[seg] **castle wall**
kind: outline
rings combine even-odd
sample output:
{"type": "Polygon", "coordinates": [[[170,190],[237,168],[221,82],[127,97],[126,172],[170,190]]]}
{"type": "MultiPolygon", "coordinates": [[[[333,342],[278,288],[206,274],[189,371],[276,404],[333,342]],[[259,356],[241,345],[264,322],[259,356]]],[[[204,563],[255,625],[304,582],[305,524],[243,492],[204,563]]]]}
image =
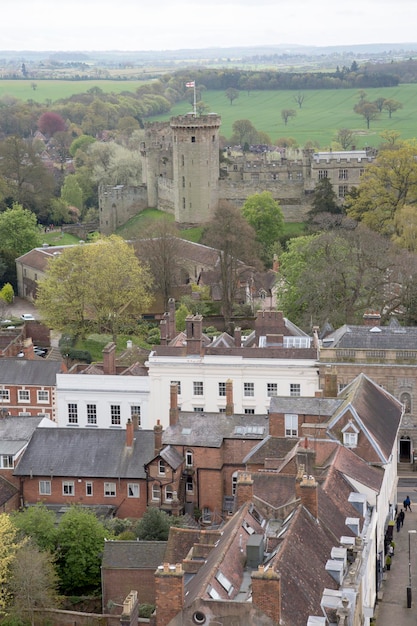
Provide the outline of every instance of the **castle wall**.
{"type": "Polygon", "coordinates": [[[174,214],[175,210],[174,203],[174,184],[172,179],[164,178],[160,177],[158,181],[158,202],[157,207],[158,209],[170,214],[174,214]]]}
{"type": "Polygon", "coordinates": [[[126,223],[132,217],[142,210],[148,207],[148,193],[146,185],[136,186],[129,186],[119,185],[114,187],[110,186],[104,186],[100,189],[99,198],[99,212],[100,232],[106,235],[113,233],[119,227],[126,223]]]}

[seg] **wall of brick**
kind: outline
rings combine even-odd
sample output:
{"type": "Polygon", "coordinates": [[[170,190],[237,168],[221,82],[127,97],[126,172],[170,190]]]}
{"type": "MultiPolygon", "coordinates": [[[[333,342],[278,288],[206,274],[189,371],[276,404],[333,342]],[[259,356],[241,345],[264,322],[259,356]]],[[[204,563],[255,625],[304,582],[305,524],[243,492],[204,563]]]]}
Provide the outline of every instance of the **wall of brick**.
{"type": "Polygon", "coordinates": [[[110,599],[117,604],[121,604],[132,589],[137,590],[141,604],[146,603],[151,604],[155,604],[155,569],[107,569],[102,569],[102,604],[105,611],[110,599]]]}

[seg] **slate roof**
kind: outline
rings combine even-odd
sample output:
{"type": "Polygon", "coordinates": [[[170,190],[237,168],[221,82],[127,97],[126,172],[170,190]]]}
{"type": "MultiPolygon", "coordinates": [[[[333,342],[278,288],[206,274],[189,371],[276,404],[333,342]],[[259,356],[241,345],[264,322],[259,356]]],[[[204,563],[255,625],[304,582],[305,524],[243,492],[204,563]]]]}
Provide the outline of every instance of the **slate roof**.
{"type": "Polygon", "coordinates": [[[397,320],[392,319],[388,326],[345,325],[327,335],[323,340],[323,347],[353,349],[386,350],[390,349],[405,350],[413,350],[417,349],[417,327],[404,327],[399,324],[397,320]]]}
{"type": "Polygon", "coordinates": [[[176,470],[177,468],[181,466],[184,461],[184,457],[172,446],[167,446],[160,451],[160,455],[162,459],[168,463],[172,469],[176,470]]]}
{"type": "Polygon", "coordinates": [[[56,386],[56,374],[62,372],[62,362],[55,361],[51,361],[41,358],[38,360],[30,360],[19,358],[8,358],[6,359],[0,359],[0,385],[23,385],[46,386],[56,386]]]}
{"type": "Polygon", "coordinates": [[[73,247],[73,245],[68,246],[51,246],[45,247],[35,248],[21,256],[15,260],[34,269],[43,272],[46,270],[49,260],[54,257],[54,253],[61,253],[64,248],[73,247]]]}
{"type": "Polygon", "coordinates": [[[41,416],[9,416],[0,419],[0,454],[15,455],[26,445],[33,435],[36,429],[44,418],[41,416]]]}
{"type": "Polygon", "coordinates": [[[166,429],[162,436],[163,445],[178,445],[208,447],[220,447],[225,439],[252,439],[256,441],[264,438],[269,433],[269,423],[266,415],[234,415],[229,417],[222,413],[182,412],[177,424],[166,429]]]}
{"type": "Polygon", "coordinates": [[[276,396],[271,398],[270,405],[270,412],[275,413],[291,413],[301,415],[307,415],[322,416],[323,418],[332,416],[339,406],[343,405],[343,401],[339,398],[327,398],[305,397],[288,397],[276,396]]]}
{"type": "Polygon", "coordinates": [[[167,541],[125,541],[111,540],[105,542],[102,563],[102,569],[150,569],[155,570],[164,560],[164,556],[167,544],[167,541]]]}
{"type": "Polygon", "coordinates": [[[265,459],[270,458],[283,460],[291,449],[297,446],[298,440],[293,438],[278,438],[267,435],[264,439],[254,446],[254,447],[250,452],[243,460],[244,463],[249,464],[255,464],[264,463],[265,459]]]}
{"type": "Polygon", "coordinates": [[[0,507],[5,506],[9,500],[19,492],[19,489],[13,485],[11,483],[1,476],[0,477],[0,507]]]}
{"type": "Polygon", "coordinates": [[[135,479],[146,478],[144,464],[154,457],[154,432],[145,430],[136,431],[134,443],[131,448],[126,447],[126,430],[96,429],[38,428],[34,434],[13,475],[23,476],[32,475],[41,476],[52,475],[62,477],[130,478],[135,479]]]}

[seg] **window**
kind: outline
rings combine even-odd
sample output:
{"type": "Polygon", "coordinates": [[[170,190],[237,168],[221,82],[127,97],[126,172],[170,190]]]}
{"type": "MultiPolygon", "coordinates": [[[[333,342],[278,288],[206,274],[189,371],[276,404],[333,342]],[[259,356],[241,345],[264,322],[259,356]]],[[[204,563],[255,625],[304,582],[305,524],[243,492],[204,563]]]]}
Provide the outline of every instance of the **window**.
{"type": "Polygon", "coordinates": [[[13,456],[11,455],[2,455],[0,458],[0,467],[3,468],[8,469],[12,469],[14,466],[13,456]]]}
{"type": "Polygon", "coordinates": [[[63,481],[62,486],[62,494],[65,496],[74,496],[74,482],[72,481],[63,481]]]}
{"type": "Polygon", "coordinates": [[[238,473],[236,472],[234,472],[232,476],[232,496],[235,496],[236,494],[237,487],[238,473]]]}
{"type": "Polygon", "coordinates": [[[0,402],[9,402],[10,397],[9,396],[9,390],[7,389],[0,389],[0,402]]]}
{"type": "Polygon", "coordinates": [[[339,185],[338,190],[338,197],[340,198],[344,198],[348,192],[348,186],[346,185],[339,185]]]}
{"type": "Polygon", "coordinates": [[[319,180],[321,180],[328,177],[328,170],[319,170],[318,172],[318,176],[319,180]]]}
{"type": "Polygon", "coordinates": [[[278,387],[277,383],[267,383],[267,396],[269,397],[273,397],[278,395],[278,387]]]}
{"type": "Polygon", "coordinates": [[[87,424],[90,425],[96,425],[97,423],[97,408],[95,404],[87,404],[87,424]]]}
{"type": "Polygon", "coordinates": [[[346,169],[339,169],[339,179],[342,180],[347,180],[348,178],[348,170],[346,169]]]}
{"type": "Polygon", "coordinates": [[[69,403],[68,406],[68,422],[71,424],[77,424],[78,422],[78,409],[77,404],[73,403],[69,403]]]}
{"type": "Polygon", "coordinates": [[[185,456],[185,463],[186,467],[192,467],[193,465],[193,452],[189,450],[187,450],[185,456]]]}
{"type": "Polygon", "coordinates": [[[139,484],[137,483],[128,483],[127,489],[129,498],[139,498],[139,484]]]}
{"type": "Polygon", "coordinates": [[[137,419],[137,425],[140,426],[141,422],[141,406],[139,405],[131,405],[130,409],[132,422],[135,419],[137,419]]]}
{"type": "Polygon", "coordinates": [[[160,459],[158,465],[158,473],[161,475],[165,475],[166,471],[166,466],[164,460],[160,459]]]}
{"type": "Polygon", "coordinates": [[[193,491],[193,479],[191,476],[187,476],[186,481],[186,492],[188,493],[192,493],[193,491]]]}
{"type": "Polygon", "coordinates": [[[158,484],[153,484],[152,487],[152,500],[160,501],[160,488],[158,484]]]}
{"type": "Polygon", "coordinates": [[[291,383],[290,386],[290,396],[293,397],[299,397],[301,394],[301,387],[299,383],[291,383]]]}
{"type": "Polygon", "coordinates": [[[250,382],[244,382],[244,396],[247,397],[254,397],[254,383],[250,382]]]}
{"type": "Polygon", "coordinates": [[[177,391],[178,395],[181,395],[181,382],[179,381],[171,381],[171,384],[177,384],[177,391]]]}
{"type": "Polygon", "coordinates": [[[255,409],[253,408],[245,408],[244,410],[244,414],[249,415],[254,415],[255,413],[255,409]]]}
{"type": "Polygon", "coordinates": [[[116,495],[116,483],[112,482],[105,482],[104,485],[104,496],[107,497],[115,497],[116,495]]]}
{"type": "Polygon", "coordinates": [[[86,488],[86,496],[93,496],[93,483],[91,482],[86,482],[85,486],[86,488]]]}
{"type": "Polygon", "coordinates": [[[219,382],[218,385],[218,395],[221,397],[225,397],[226,395],[226,383],[224,382],[219,382]]]}
{"type": "Polygon", "coordinates": [[[219,571],[216,575],[215,577],[222,587],[227,591],[227,592],[229,596],[233,592],[233,588],[232,583],[228,580],[229,579],[225,576],[219,571]]]}
{"type": "Polygon", "coordinates": [[[194,381],[193,384],[193,394],[196,396],[203,396],[204,392],[204,385],[202,381],[194,381]]]}
{"type": "Polygon", "coordinates": [[[39,494],[42,495],[51,495],[51,481],[39,481],[39,494]]]}
{"type": "Polygon", "coordinates": [[[204,412],[204,407],[193,407],[193,411],[196,412],[204,412]]]}
{"type": "Polygon", "coordinates": [[[171,485],[169,485],[165,487],[165,501],[168,502],[173,500],[173,490],[171,485]]]}
{"type": "Polygon", "coordinates": [[[288,437],[297,437],[298,435],[298,415],[290,414],[285,414],[285,435],[288,437]]]}
{"type": "Polygon", "coordinates": [[[18,390],[18,401],[21,402],[30,402],[30,391],[28,390],[18,390]]]}
{"type": "Polygon", "coordinates": [[[48,403],[49,401],[49,391],[47,390],[38,390],[37,393],[37,399],[38,403],[48,403]]]}
{"type": "Polygon", "coordinates": [[[191,137],[191,142],[194,143],[196,142],[196,137],[194,136],[191,137]]]}
{"type": "Polygon", "coordinates": [[[224,407],[220,407],[219,409],[219,413],[224,413],[226,412],[226,408],[224,407]]]}
{"type": "Polygon", "coordinates": [[[120,405],[111,405],[111,425],[121,425],[121,409],[120,405]]]}
{"type": "Polygon", "coordinates": [[[355,432],[344,432],[343,435],[343,442],[345,446],[350,447],[355,447],[357,446],[358,438],[358,434],[355,432]]]}

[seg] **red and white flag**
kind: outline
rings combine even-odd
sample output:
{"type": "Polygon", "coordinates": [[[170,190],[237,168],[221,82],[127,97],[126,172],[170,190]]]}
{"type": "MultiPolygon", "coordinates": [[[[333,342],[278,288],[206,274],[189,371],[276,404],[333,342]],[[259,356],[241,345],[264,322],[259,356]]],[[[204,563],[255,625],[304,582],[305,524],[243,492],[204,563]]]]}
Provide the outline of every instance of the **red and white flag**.
{"type": "Polygon", "coordinates": [[[187,82],[186,85],[187,88],[194,88],[195,86],[195,81],[189,81],[191,82],[187,82]]]}

